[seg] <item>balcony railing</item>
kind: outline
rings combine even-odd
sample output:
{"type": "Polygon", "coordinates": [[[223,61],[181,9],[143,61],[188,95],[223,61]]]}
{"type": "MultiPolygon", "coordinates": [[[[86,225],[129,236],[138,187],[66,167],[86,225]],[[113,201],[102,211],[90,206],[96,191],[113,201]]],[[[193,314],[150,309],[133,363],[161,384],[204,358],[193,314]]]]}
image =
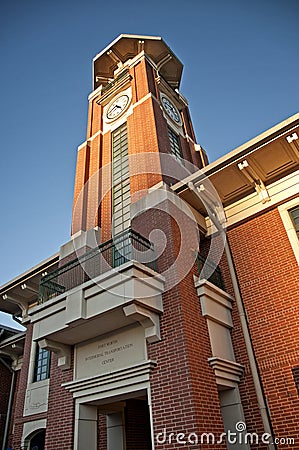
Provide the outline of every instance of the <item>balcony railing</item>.
{"type": "Polygon", "coordinates": [[[89,251],[75,259],[63,265],[54,271],[42,277],[39,288],[39,304],[59,295],[71,289],[97,277],[113,268],[116,268],[129,261],[138,261],[150,268],[156,271],[156,263],[153,245],[150,241],[131,229],[128,229],[108,241],[89,251]]]}
{"type": "Polygon", "coordinates": [[[113,80],[103,87],[102,91],[102,95],[107,92],[120,82],[125,76],[129,74],[129,70],[127,69],[125,69],[113,80]]]}
{"type": "Polygon", "coordinates": [[[198,272],[200,276],[201,279],[206,279],[218,287],[223,290],[225,290],[225,287],[221,271],[219,267],[212,262],[208,261],[205,257],[199,254],[197,257],[198,272]]]}

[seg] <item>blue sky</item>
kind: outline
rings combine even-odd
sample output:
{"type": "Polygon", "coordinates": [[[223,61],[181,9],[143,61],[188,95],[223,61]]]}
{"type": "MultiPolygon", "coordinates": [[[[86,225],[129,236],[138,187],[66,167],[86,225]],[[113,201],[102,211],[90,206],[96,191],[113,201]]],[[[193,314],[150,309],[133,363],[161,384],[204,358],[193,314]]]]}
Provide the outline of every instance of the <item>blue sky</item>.
{"type": "Polygon", "coordinates": [[[198,142],[205,148],[212,161],[277,123],[298,112],[299,99],[298,78],[299,69],[298,52],[299,33],[298,24],[299,1],[295,0],[186,0],[179,2],[166,0],[143,2],[133,0],[107,2],[96,0],[74,0],[30,1],[16,0],[12,2],[0,2],[0,38],[1,60],[0,82],[1,96],[0,109],[1,157],[0,197],[1,215],[0,246],[1,250],[0,285],[56,252],[63,243],[69,240],[74,176],[77,146],[86,139],[87,97],[91,90],[91,62],[93,57],[119,34],[126,33],[162,36],[184,64],[181,91],[188,100],[198,142]]]}

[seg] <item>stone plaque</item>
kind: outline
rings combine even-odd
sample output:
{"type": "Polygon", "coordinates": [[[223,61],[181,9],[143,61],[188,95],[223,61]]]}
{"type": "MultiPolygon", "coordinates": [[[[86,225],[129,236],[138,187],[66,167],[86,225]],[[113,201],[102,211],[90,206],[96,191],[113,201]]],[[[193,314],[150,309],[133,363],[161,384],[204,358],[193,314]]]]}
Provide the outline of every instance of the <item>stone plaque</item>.
{"type": "Polygon", "coordinates": [[[26,391],[24,410],[24,415],[26,416],[46,412],[48,409],[49,384],[49,379],[44,380],[29,384],[26,391]]]}
{"type": "Polygon", "coordinates": [[[112,333],[98,339],[94,339],[86,343],[76,345],[75,368],[75,378],[78,379],[111,372],[120,369],[131,366],[146,359],[146,343],[144,335],[144,329],[140,326],[126,329],[124,331],[112,333]]]}

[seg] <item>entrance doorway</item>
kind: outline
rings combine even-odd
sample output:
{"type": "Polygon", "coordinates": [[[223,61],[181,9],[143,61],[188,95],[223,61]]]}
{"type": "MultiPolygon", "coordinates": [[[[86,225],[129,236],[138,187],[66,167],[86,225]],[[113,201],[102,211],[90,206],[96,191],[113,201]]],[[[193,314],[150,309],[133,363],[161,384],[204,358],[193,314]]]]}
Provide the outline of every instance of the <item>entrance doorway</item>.
{"type": "Polygon", "coordinates": [[[150,414],[147,395],[130,398],[120,398],[116,401],[111,403],[95,402],[78,405],[77,414],[78,419],[75,434],[76,450],[108,450],[151,450],[152,447],[150,414]]]}
{"type": "Polygon", "coordinates": [[[137,450],[152,450],[150,417],[147,399],[139,398],[135,398],[98,408],[98,445],[97,450],[112,450],[116,449],[137,450]]]}

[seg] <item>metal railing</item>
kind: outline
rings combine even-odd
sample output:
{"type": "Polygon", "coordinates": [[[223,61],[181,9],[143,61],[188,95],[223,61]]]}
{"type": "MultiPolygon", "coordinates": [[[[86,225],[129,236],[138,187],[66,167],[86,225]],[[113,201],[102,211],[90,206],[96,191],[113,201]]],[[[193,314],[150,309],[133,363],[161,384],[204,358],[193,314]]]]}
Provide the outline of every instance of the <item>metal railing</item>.
{"type": "Polygon", "coordinates": [[[129,73],[129,71],[130,70],[126,69],[122,71],[117,77],[102,88],[102,95],[111,89],[129,73]]]}
{"type": "Polygon", "coordinates": [[[218,266],[212,262],[208,261],[203,255],[199,254],[197,256],[197,260],[198,272],[200,276],[201,279],[206,279],[218,287],[223,290],[225,290],[225,287],[221,271],[219,267],[220,266],[218,266]]]}
{"type": "Polygon", "coordinates": [[[131,229],[128,229],[106,242],[65,264],[58,268],[54,271],[42,277],[39,286],[39,304],[44,302],[88,281],[91,280],[113,268],[116,268],[127,262],[132,260],[140,262],[150,268],[156,271],[156,263],[153,245],[150,241],[131,229]]]}

